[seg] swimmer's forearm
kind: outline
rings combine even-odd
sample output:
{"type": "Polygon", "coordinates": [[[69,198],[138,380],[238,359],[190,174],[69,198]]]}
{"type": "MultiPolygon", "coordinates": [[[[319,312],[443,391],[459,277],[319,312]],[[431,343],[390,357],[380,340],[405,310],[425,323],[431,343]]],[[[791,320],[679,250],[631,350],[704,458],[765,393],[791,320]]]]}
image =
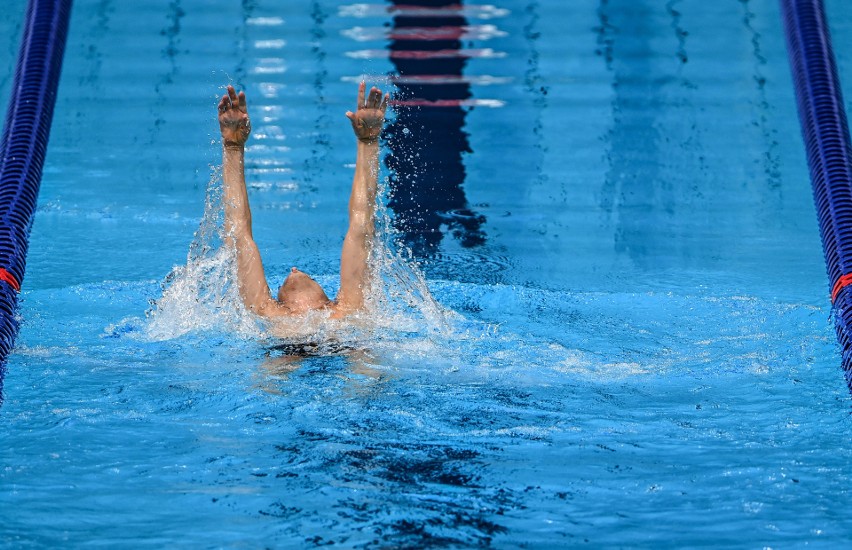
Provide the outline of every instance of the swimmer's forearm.
{"type": "Polygon", "coordinates": [[[259,250],[253,239],[251,228],[251,215],[245,181],[244,166],[244,146],[238,145],[223,145],[223,198],[225,214],[225,240],[227,245],[235,250],[236,255],[238,286],[239,292],[246,309],[262,315],[265,309],[272,300],[267,284],[259,250]]]}
{"type": "Polygon", "coordinates": [[[369,274],[368,261],[370,247],[375,231],[374,216],[376,196],[379,151],[377,142],[359,142],[357,147],[356,166],[349,203],[349,226],[345,237],[341,255],[341,286],[337,301],[338,309],[335,315],[342,316],[362,308],[364,304],[364,293],[369,274]]]}
{"type": "Polygon", "coordinates": [[[238,238],[242,236],[251,237],[251,215],[245,181],[244,164],[244,146],[238,145],[223,145],[223,193],[225,216],[225,226],[226,238],[238,238]]]}
{"type": "Polygon", "coordinates": [[[363,141],[359,140],[357,146],[356,165],[349,205],[350,227],[362,233],[365,238],[371,238],[374,231],[373,219],[377,189],[377,182],[379,167],[379,147],[377,141],[363,141]]]}

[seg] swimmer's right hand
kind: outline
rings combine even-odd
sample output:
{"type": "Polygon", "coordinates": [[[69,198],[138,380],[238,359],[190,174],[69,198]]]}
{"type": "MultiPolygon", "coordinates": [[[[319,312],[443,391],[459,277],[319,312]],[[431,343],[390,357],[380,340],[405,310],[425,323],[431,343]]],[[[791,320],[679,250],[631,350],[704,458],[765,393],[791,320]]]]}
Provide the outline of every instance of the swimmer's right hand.
{"type": "Polygon", "coordinates": [[[222,138],[222,142],[225,147],[243,147],[251,133],[251,125],[247,110],[245,93],[241,91],[238,95],[232,85],[227,85],[227,94],[222,97],[218,105],[218,117],[222,138]]]}

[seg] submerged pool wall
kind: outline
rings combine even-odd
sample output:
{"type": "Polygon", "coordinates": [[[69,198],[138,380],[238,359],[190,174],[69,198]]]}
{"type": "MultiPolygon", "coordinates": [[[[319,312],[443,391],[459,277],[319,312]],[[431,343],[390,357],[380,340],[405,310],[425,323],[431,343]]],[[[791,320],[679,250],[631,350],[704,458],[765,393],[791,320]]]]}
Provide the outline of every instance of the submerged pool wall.
{"type": "Polygon", "coordinates": [[[17,310],[18,294],[24,275],[29,236],[42,175],[65,46],[72,1],[68,0],[29,0],[13,83],[0,145],[0,402],[2,402],[2,384],[6,359],[13,346],[18,330],[17,310]]]}
{"type": "Polygon", "coordinates": [[[850,137],[839,78],[822,0],[781,0],[789,58],[792,71],[802,132],[804,140],[830,285],[835,321],[835,326],[842,353],[842,364],[847,382],[852,391],[852,292],[849,287],[852,282],[852,173],[850,137]]]}

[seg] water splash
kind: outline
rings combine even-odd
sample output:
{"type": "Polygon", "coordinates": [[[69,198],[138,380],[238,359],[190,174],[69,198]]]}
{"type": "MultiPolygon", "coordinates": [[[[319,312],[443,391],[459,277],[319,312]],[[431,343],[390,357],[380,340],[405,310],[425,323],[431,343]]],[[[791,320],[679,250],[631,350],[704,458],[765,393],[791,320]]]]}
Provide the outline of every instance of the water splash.
{"type": "Polygon", "coordinates": [[[169,340],[194,331],[226,331],[247,338],[257,335],[261,332],[260,323],[251,317],[241,303],[237,286],[235,255],[224,243],[223,235],[224,219],[222,197],[221,168],[216,168],[207,186],[204,216],[189,248],[186,266],[175,266],[162,282],[162,296],[153,303],[153,308],[146,313],[148,321],[143,330],[144,336],[151,340],[169,340]]]}
{"type": "MultiPolygon", "coordinates": [[[[376,205],[376,235],[370,257],[374,283],[367,300],[367,309],[378,325],[388,328],[393,327],[414,332],[424,330],[429,334],[446,336],[452,329],[451,319],[455,314],[441,306],[433,297],[429,290],[428,285],[409,248],[401,243],[401,236],[393,223],[383,200],[376,205]]],[[[388,179],[382,179],[377,192],[380,198],[388,195],[388,179]]]]}
{"type": "MultiPolygon", "coordinates": [[[[373,275],[363,312],[347,318],[345,322],[329,319],[328,312],[320,311],[299,317],[264,320],[250,313],[242,304],[237,286],[235,251],[225,244],[221,168],[215,168],[208,184],[204,216],[189,248],[186,265],[174,267],[162,283],[162,294],[147,313],[142,333],[145,339],[157,341],[174,339],[193,332],[224,332],[240,338],[260,340],[265,345],[329,342],[332,347],[348,343],[355,345],[365,340],[390,339],[404,335],[419,334],[430,338],[450,334],[452,314],[435,301],[423,276],[409,250],[394,243],[397,237],[383,200],[378,200],[375,211],[377,231],[369,259],[373,275]]],[[[378,196],[383,197],[387,191],[387,183],[379,184],[378,196]]]]}

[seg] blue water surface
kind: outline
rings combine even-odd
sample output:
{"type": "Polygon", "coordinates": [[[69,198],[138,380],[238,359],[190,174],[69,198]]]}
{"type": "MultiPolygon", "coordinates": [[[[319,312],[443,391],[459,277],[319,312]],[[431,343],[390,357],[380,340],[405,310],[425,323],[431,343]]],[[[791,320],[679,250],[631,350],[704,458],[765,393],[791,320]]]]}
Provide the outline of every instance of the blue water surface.
{"type": "MultiPolygon", "coordinates": [[[[443,2],[403,2],[432,8],[393,13],[393,3],[355,4],[342,1],[77,0],[21,297],[21,331],[5,375],[0,434],[0,543],[5,547],[455,547],[669,546],[838,547],[851,537],[849,400],[830,319],[827,284],[776,1],[521,0],[463,6],[460,12],[433,11],[443,2]],[[398,94],[384,144],[385,307],[373,312],[370,327],[315,346],[281,348],[238,309],[226,259],[217,254],[217,132],[214,104],[228,82],[246,90],[255,129],[246,159],[255,233],[274,286],[296,264],[334,291],[355,147],[344,114],[362,77],[398,94]]],[[[11,0],[0,17],[0,91],[8,98],[25,1],[11,0]]],[[[852,89],[852,15],[839,0],[826,1],[843,82],[852,89]]]]}

